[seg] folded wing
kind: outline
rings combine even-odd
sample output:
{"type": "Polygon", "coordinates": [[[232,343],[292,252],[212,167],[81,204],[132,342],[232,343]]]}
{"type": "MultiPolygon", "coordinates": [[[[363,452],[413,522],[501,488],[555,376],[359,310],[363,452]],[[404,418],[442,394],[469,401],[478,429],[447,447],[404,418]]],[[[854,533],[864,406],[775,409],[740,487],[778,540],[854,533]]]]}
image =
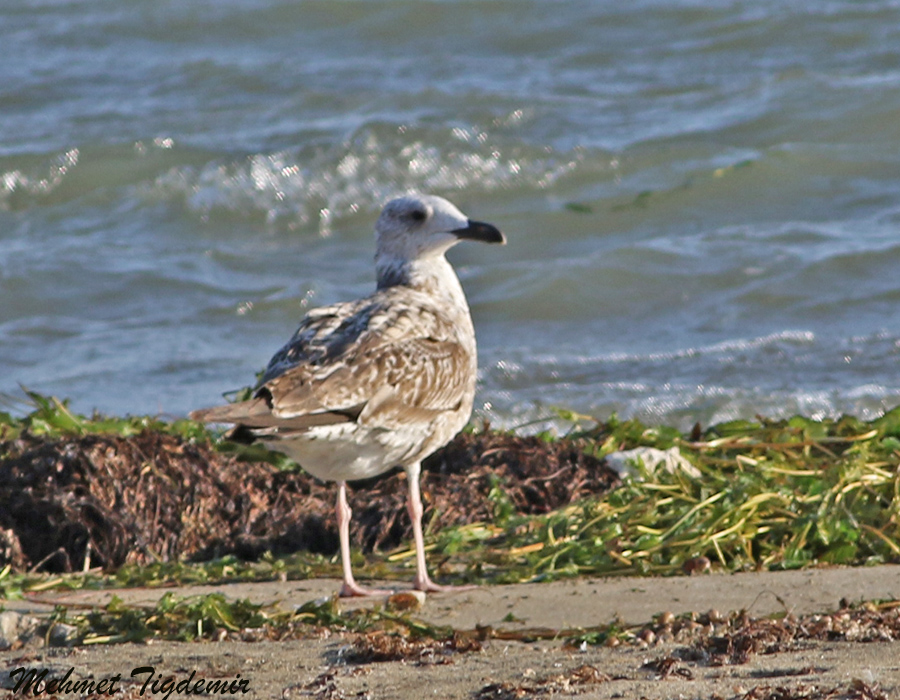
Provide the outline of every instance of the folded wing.
{"type": "Polygon", "coordinates": [[[472,389],[474,357],[455,337],[451,325],[430,308],[381,303],[376,297],[361,301],[319,309],[307,316],[289,343],[273,357],[252,400],[193,412],[192,418],[206,422],[234,423],[250,430],[257,436],[284,437],[318,426],[354,422],[370,427],[392,428],[413,423],[429,423],[443,412],[458,410],[472,389]]]}

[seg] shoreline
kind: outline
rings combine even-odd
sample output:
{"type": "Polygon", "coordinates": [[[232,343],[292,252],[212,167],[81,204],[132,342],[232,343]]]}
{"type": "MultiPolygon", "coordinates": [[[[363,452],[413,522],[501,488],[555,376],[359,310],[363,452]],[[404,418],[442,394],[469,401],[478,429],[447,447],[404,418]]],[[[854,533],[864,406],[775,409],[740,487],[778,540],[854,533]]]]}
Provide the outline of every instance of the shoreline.
{"type": "MultiPolygon", "coordinates": [[[[900,645],[895,641],[864,642],[807,640],[770,653],[752,653],[745,663],[720,663],[691,654],[684,642],[656,640],[651,644],[566,646],[561,638],[527,642],[492,637],[477,652],[446,654],[425,652],[400,661],[362,663],[349,660],[355,634],[321,629],[306,638],[283,641],[161,642],[4,651],[0,656],[7,673],[18,664],[52,667],[61,673],[74,665],[73,676],[105,678],[121,673],[125,697],[137,697],[138,688],[127,682],[130,669],[152,666],[159,675],[235,678],[238,673],[248,682],[249,697],[400,698],[421,697],[424,687],[435,697],[464,699],[538,697],[564,692],[590,698],[645,697],[652,700],[676,697],[717,698],[762,697],[766,687],[785,689],[784,698],[805,698],[812,688],[843,693],[832,697],[887,698],[900,694],[900,645]]],[[[774,614],[834,613],[843,599],[854,601],[900,599],[900,565],[852,568],[835,567],[773,572],[715,573],[669,578],[621,577],[491,586],[461,593],[429,595],[415,618],[464,630],[478,626],[510,631],[526,628],[569,628],[618,620],[625,626],[645,624],[661,613],[727,613],[743,609],[760,618],[774,614]]],[[[230,599],[247,598],[256,603],[275,603],[286,610],[334,594],[340,582],[331,578],[297,581],[43,593],[7,603],[7,609],[46,616],[56,606],[105,606],[114,594],[130,605],[151,605],[167,592],[181,597],[221,592],[230,599]]],[[[345,610],[382,604],[378,598],[340,601],[345,610]]]]}
{"type": "MultiPolygon", "coordinates": [[[[900,600],[900,565],[888,564],[866,567],[819,567],[785,571],[717,572],[687,576],[657,577],[614,576],[565,579],[551,582],[486,585],[458,593],[428,594],[425,604],[415,617],[431,624],[445,624],[461,630],[477,626],[516,627],[502,619],[510,613],[528,627],[572,628],[618,621],[631,627],[649,622],[656,613],[705,613],[712,609],[728,612],[745,610],[757,617],[782,613],[801,614],[827,613],[838,609],[841,599],[850,602],[900,600]]],[[[305,580],[238,582],[176,586],[114,588],[28,594],[26,599],[4,601],[5,609],[30,614],[48,614],[55,605],[104,607],[115,597],[127,605],[152,607],[167,593],[182,598],[220,593],[231,599],[246,599],[260,605],[274,604],[289,611],[309,602],[331,598],[341,588],[339,578],[316,578],[305,580]]],[[[340,610],[352,610],[384,604],[383,597],[339,599],[340,610]]],[[[397,592],[411,589],[407,582],[367,579],[366,584],[396,588],[397,592]]]]}

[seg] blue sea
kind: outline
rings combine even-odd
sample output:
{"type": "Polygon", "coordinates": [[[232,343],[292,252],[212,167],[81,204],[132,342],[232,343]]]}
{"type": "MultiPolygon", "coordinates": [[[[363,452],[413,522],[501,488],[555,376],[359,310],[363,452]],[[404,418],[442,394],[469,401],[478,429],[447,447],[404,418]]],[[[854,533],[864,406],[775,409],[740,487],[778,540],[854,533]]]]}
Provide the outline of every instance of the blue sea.
{"type": "Polygon", "coordinates": [[[249,383],[310,307],[363,296],[373,289],[373,225],[384,200],[411,189],[445,195],[470,216],[500,226],[510,241],[505,248],[461,244],[450,253],[470,300],[479,341],[480,376],[475,417],[506,427],[537,425],[559,407],[602,418],[612,414],[681,427],[756,416],[877,416],[900,400],[900,2],[821,1],[379,0],[33,0],[0,4],[0,391],[13,406],[24,387],[65,399],[80,413],[183,415],[249,383]]]}

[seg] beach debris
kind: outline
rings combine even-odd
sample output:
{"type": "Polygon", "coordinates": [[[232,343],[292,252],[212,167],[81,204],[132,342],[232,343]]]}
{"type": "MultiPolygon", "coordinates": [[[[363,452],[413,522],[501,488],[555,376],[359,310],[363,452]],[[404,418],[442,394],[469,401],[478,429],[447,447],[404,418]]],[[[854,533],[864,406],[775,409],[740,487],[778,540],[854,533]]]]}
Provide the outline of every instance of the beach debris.
{"type": "Polygon", "coordinates": [[[529,673],[526,682],[514,682],[506,681],[489,683],[482,687],[475,695],[476,700],[517,700],[521,698],[561,694],[570,694],[584,687],[609,682],[613,678],[604,673],[594,666],[587,664],[583,664],[565,673],[539,678],[535,678],[529,673]]]}
{"type": "Polygon", "coordinates": [[[888,700],[888,696],[875,684],[871,684],[859,679],[854,679],[845,687],[837,686],[829,687],[813,683],[797,683],[790,685],[760,685],[738,695],[734,700],[888,700]]]}
{"type": "Polygon", "coordinates": [[[705,556],[696,556],[686,560],[682,566],[682,570],[688,575],[692,575],[709,572],[711,569],[711,562],[709,558],[705,556]]]}
{"type": "Polygon", "coordinates": [[[692,680],[694,676],[692,671],[681,663],[681,661],[673,656],[665,656],[652,661],[648,661],[643,664],[642,668],[650,670],[656,674],[658,678],[665,679],[674,676],[684,679],[692,680]]]}
{"type": "MultiPolygon", "coordinates": [[[[900,408],[866,423],[855,418],[736,421],[693,430],[688,438],[674,429],[612,418],[559,439],[545,432],[526,437],[496,431],[464,432],[425,462],[422,483],[428,555],[443,578],[462,583],[541,581],[584,575],[666,575],[723,571],[792,569],[825,564],[866,565],[900,561],[900,521],[895,517],[900,486],[900,408]],[[671,454],[673,446],[703,474],[701,479],[660,468],[638,480],[620,480],[602,458],[644,447],[671,454]]],[[[0,493],[0,530],[12,531],[21,553],[0,565],[0,596],[113,577],[121,585],[330,576],[336,573],[337,530],[328,487],[271,462],[273,452],[247,453],[226,442],[214,450],[201,426],[184,422],[140,427],[146,419],[87,419],[62,412],[63,404],[48,402],[43,412],[18,421],[0,415],[0,480],[11,486],[0,493]],[[118,425],[117,432],[84,433],[111,424],[118,425]],[[66,574],[41,580],[41,571],[66,574]],[[69,427],[47,432],[52,421],[69,427]]],[[[351,495],[350,506],[358,514],[354,537],[356,561],[370,579],[405,579],[415,558],[402,473],[379,478],[351,495]]],[[[0,544],[0,556],[17,548],[0,544]]]]}
{"type": "Polygon", "coordinates": [[[31,638],[41,623],[39,618],[12,610],[6,610],[0,613],[0,650],[20,647],[31,638]]]}
{"type": "Polygon", "coordinates": [[[455,634],[443,639],[425,638],[411,638],[395,632],[375,631],[355,636],[351,651],[346,655],[347,660],[356,663],[400,661],[410,661],[424,665],[451,663],[451,655],[458,653],[465,653],[482,650],[482,643],[471,635],[455,634]]]}
{"type": "Polygon", "coordinates": [[[386,609],[393,612],[414,612],[420,610],[424,605],[426,601],[426,593],[418,590],[408,590],[395,593],[387,597],[385,604],[386,609]]]}
{"type": "Polygon", "coordinates": [[[646,474],[652,475],[660,469],[670,474],[674,474],[680,471],[689,477],[696,479],[701,478],[702,474],[690,461],[683,456],[676,445],[664,450],[651,447],[640,447],[622,451],[618,451],[607,454],[605,458],[607,465],[616,472],[621,479],[643,480],[646,474]]]}
{"type": "MultiPolygon", "coordinates": [[[[5,485],[0,498],[0,567],[8,563],[14,571],[81,572],[89,555],[91,567],[113,568],[190,560],[203,561],[230,555],[253,560],[268,552],[276,556],[302,550],[331,556],[339,547],[330,488],[302,472],[280,470],[265,462],[249,461],[218,451],[207,442],[149,429],[132,435],[39,436],[26,432],[0,445],[0,479],[5,485]]],[[[545,514],[576,500],[605,492],[618,482],[616,476],[576,440],[545,441],[538,438],[486,432],[461,434],[424,463],[422,485],[426,523],[443,528],[493,520],[497,499],[489,497],[501,486],[504,501],[518,514],[545,514]]],[[[402,474],[393,474],[368,481],[362,490],[351,489],[349,501],[359,527],[354,530],[354,544],[366,551],[394,547],[411,539],[412,530],[406,509],[402,474]]]]}

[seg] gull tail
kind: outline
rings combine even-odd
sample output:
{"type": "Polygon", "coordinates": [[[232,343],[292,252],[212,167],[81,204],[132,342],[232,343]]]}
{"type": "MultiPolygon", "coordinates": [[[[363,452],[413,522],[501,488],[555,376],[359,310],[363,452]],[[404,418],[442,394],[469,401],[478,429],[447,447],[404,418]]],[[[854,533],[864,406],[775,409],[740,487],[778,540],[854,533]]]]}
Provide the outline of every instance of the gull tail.
{"type": "Polygon", "coordinates": [[[346,411],[325,411],[285,417],[274,414],[265,395],[247,401],[217,406],[190,412],[189,417],[193,420],[206,423],[228,423],[236,425],[225,437],[236,442],[251,443],[258,439],[277,440],[304,432],[314,427],[346,423],[356,421],[362,407],[355,407],[346,411]]]}
{"type": "Polygon", "coordinates": [[[259,421],[273,418],[270,407],[264,398],[255,398],[250,400],[236,403],[222,405],[193,411],[188,416],[193,420],[205,423],[229,423],[233,424],[246,423],[254,425],[259,421]]]}

